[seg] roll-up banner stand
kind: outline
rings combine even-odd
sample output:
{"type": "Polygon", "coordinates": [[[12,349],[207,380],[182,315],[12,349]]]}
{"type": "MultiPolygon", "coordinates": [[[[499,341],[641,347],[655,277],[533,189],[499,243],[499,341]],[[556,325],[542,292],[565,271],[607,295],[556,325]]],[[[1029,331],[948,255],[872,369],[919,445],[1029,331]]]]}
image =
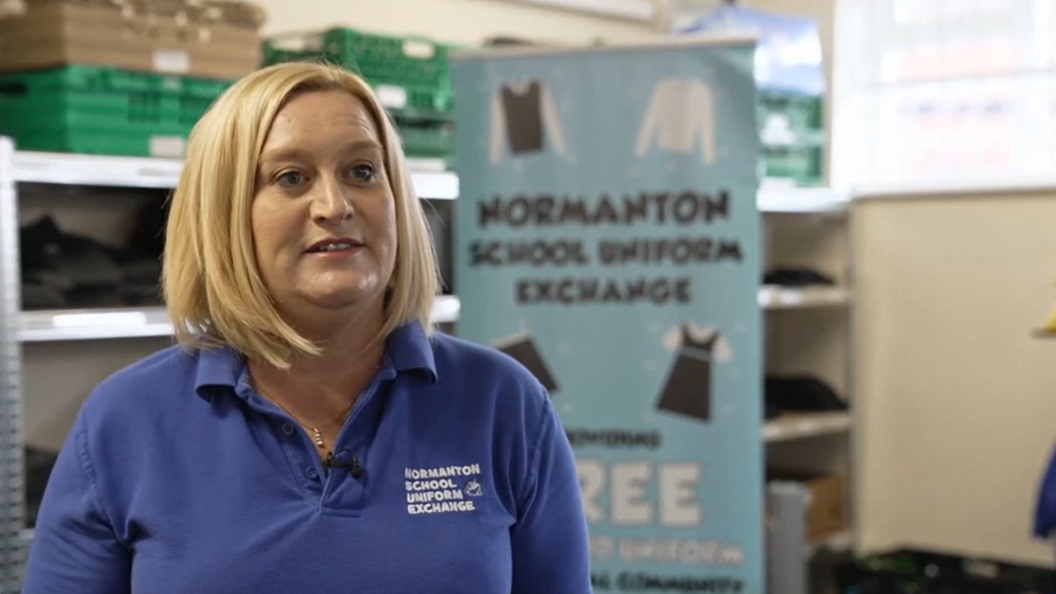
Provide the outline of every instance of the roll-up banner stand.
{"type": "Polygon", "coordinates": [[[763,593],[762,329],[757,297],[761,273],[760,219],[756,204],[759,154],[753,65],[754,39],[702,38],[647,46],[570,49],[521,48],[458,53],[453,62],[457,109],[457,166],[461,187],[455,223],[456,290],[462,302],[458,332],[463,337],[494,346],[524,364],[548,390],[574,450],[590,531],[594,592],[685,591],[763,593]]]}

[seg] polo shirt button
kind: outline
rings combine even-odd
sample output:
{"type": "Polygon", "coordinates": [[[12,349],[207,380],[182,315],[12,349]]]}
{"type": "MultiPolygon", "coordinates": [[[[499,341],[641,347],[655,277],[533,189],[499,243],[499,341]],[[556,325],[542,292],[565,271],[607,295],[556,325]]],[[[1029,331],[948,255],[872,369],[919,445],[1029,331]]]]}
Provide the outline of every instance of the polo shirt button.
{"type": "Polygon", "coordinates": [[[282,427],[282,429],[283,433],[287,436],[293,435],[294,431],[294,427],[290,424],[288,423],[284,423],[282,427]]]}
{"type": "Polygon", "coordinates": [[[307,477],[313,480],[320,478],[318,472],[312,467],[306,467],[306,473],[307,477]]]}

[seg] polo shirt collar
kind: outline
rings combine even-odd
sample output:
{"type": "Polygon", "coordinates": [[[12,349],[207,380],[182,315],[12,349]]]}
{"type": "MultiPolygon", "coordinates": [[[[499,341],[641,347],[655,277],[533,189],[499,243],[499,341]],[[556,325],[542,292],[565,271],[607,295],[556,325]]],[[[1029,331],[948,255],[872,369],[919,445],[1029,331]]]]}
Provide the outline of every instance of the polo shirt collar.
{"type": "Polygon", "coordinates": [[[395,370],[399,373],[410,371],[417,371],[424,372],[428,377],[431,383],[435,384],[438,378],[432,343],[419,321],[412,321],[397,329],[389,336],[387,347],[387,354],[390,359],[395,370]]]}
{"type": "MultiPolygon", "coordinates": [[[[413,321],[395,330],[388,338],[384,366],[390,366],[397,373],[416,371],[423,372],[434,385],[438,379],[432,343],[419,322],[413,321]]],[[[198,362],[195,383],[195,391],[200,397],[211,400],[218,388],[229,388],[238,393],[237,387],[245,372],[245,358],[233,349],[228,347],[201,349],[197,351],[198,362]]]]}

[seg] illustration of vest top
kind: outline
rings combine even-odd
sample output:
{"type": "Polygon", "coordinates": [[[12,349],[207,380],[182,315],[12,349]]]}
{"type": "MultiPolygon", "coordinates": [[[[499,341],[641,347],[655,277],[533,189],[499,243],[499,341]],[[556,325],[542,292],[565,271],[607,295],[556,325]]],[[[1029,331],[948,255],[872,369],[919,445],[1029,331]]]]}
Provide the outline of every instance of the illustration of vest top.
{"type": "Polygon", "coordinates": [[[704,163],[709,165],[714,163],[716,156],[715,114],[714,97],[711,87],[699,79],[684,79],[671,77],[661,80],[654,88],[651,100],[640,130],[636,147],[637,158],[646,156],[654,142],[660,150],[668,153],[691,154],[699,150],[704,163]]]}
{"type": "Polygon", "coordinates": [[[713,350],[721,335],[717,332],[702,341],[693,337],[687,326],[682,326],[681,345],[662,391],[657,405],[658,409],[692,418],[699,421],[709,421],[711,416],[713,350]]]}
{"type": "Polygon", "coordinates": [[[548,147],[558,154],[565,155],[567,151],[556,104],[549,90],[537,80],[530,79],[520,84],[508,83],[503,85],[493,97],[491,113],[490,162],[495,165],[502,159],[504,149],[514,156],[542,153],[548,147]]]}

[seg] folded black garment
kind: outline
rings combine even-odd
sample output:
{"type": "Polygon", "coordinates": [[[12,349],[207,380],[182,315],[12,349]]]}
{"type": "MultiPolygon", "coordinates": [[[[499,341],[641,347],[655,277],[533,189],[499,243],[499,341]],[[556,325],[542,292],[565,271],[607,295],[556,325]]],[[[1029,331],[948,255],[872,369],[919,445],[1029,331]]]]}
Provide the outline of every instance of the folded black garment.
{"type": "Polygon", "coordinates": [[[90,239],[63,232],[51,217],[45,217],[21,229],[23,300],[25,309],[43,309],[71,307],[82,308],[99,308],[123,306],[153,306],[161,303],[160,286],[161,267],[160,252],[151,254],[151,249],[160,249],[157,244],[142,244],[157,236],[157,231],[144,231],[141,243],[126,249],[118,249],[106,246],[90,239]]]}
{"type": "Polygon", "coordinates": [[[783,267],[774,269],[769,271],[764,275],[763,284],[768,285],[776,285],[790,287],[801,287],[815,285],[835,285],[836,283],[834,278],[812,269],[806,268],[783,267]]]}
{"type": "Polygon", "coordinates": [[[164,246],[164,232],[168,214],[168,203],[164,200],[148,200],[136,212],[133,226],[125,244],[127,248],[123,251],[127,255],[142,259],[151,259],[157,261],[163,252],[164,246]]]}
{"type": "Polygon", "coordinates": [[[125,305],[134,307],[159,306],[163,304],[161,287],[157,281],[152,283],[138,283],[140,284],[127,283],[121,287],[121,300],[125,305]]]}
{"type": "Polygon", "coordinates": [[[107,308],[118,307],[124,305],[122,297],[122,288],[119,284],[111,286],[79,286],[66,292],[65,296],[68,307],[84,309],[107,308]]]}
{"type": "Polygon", "coordinates": [[[770,405],[771,404],[764,403],[764,420],[767,421],[775,419],[781,415],[782,411],[770,405]]]}
{"type": "Polygon", "coordinates": [[[121,271],[124,283],[134,284],[159,284],[162,272],[162,265],[159,258],[144,257],[125,254],[118,252],[113,255],[115,262],[121,271]]]}
{"type": "Polygon", "coordinates": [[[809,376],[789,376],[783,377],[767,376],[765,383],[765,405],[768,410],[772,409],[784,412],[835,412],[848,410],[848,404],[825,382],[815,377],[809,376]]]}
{"type": "Polygon", "coordinates": [[[22,284],[21,293],[22,308],[26,310],[53,309],[60,309],[68,307],[68,303],[64,291],[52,285],[35,282],[28,282],[22,284]]]}
{"type": "Polygon", "coordinates": [[[100,287],[116,287],[122,280],[122,274],[104,246],[90,239],[63,232],[51,217],[46,216],[34,223],[22,228],[20,235],[21,261],[24,279],[31,279],[33,274],[49,273],[53,282],[69,288],[100,287]]]}

